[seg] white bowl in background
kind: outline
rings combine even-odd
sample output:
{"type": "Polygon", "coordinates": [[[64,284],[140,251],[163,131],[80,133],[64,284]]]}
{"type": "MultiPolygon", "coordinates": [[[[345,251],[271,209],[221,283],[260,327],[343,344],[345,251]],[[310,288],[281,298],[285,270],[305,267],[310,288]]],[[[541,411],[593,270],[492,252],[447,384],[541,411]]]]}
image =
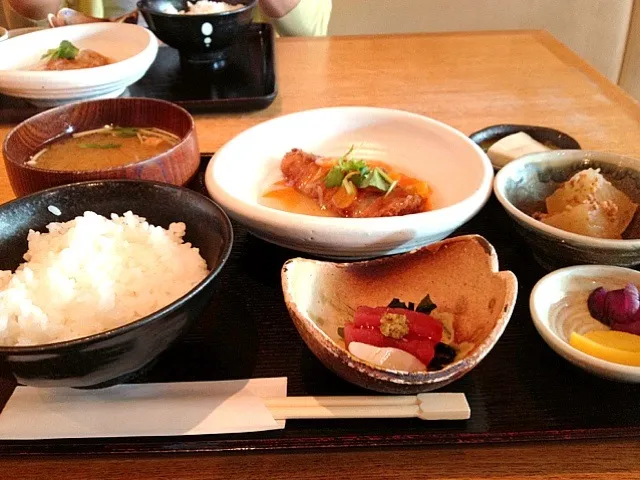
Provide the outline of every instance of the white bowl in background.
{"type": "Polygon", "coordinates": [[[403,111],[369,107],[333,107],[294,113],[270,120],[244,131],[219,149],[210,162],[205,175],[205,182],[210,195],[236,220],[244,225],[256,236],[278,245],[329,258],[364,258],[405,252],[443,239],[474,216],[487,201],[491,191],[493,171],[490,161],[483,151],[465,135],[450,126],[423,116],[403,111]],[[280,176],[280,163],[285,153],[294,148],[325,156],[341,156],[353,145],[356,149],[354,155],[360,158],[383,161],[402,172],[428,182],[433,191],[431,211],[402,216],[378,218],[335,218],[296,214],[270,208],[259,204],[260,195],[280,176]]]}
{"type": "Polygon", "coordinates": [[[615,363],[591,356],[571,346],[569,342],[572,331],[582,334],[592,330],[609,330],[606,326],[591,317],[588,310],[587,301],[590,292],[600,286],[610,289],[624,288],[627,283],[640,284],[640,272],[628,268],[603,265],[582,265],[559,269],[547,275],[537,282],[530,295],[530,310],[535,327],[546,343],[557,353],[573,364],[595,375],[613,380],[640,383],[640,367],[615,363]]]}
{"type": "Polygon", "coordinates": [[[39,30],[12,38],[0,43],[0,93],[25,99],[37,106],[48,107],[81,100],[118,97],[129,86],[141,78],[152,64],[157,54],[158,42],[154,35],[148,30],[135,25],[105,22],[68,26],[52,29],[39,30]],[[89,48],[114,60],[114,63],[99,67],[64,71],[34,71],[28,69],[40,62],[41,57],[48,49],[57,47],[62,40],[67,40],[80,48],[89,48]]]}

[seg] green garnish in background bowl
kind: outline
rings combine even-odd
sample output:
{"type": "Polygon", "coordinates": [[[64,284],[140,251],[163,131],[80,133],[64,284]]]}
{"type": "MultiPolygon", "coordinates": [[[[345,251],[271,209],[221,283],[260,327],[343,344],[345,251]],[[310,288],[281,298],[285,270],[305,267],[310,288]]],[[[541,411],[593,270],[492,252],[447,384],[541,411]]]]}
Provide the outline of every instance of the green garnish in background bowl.
{"type": "Polygon", "coordinates": [[[66,59],[71,60],[75,59],[80,50],[69,41],[67,40],[62,40],[60,44],[57,48],[53,49],[49,49],[46,53],[42,55],[42,59],[49,57],[51,59],[66,59]]]}

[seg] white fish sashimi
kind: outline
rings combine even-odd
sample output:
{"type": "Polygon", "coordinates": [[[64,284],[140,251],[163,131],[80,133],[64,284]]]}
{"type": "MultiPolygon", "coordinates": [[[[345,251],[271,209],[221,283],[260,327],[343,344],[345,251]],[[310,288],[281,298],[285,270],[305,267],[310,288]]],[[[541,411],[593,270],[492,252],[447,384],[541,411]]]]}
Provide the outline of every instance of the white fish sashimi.
{"type": "Polygon", "coordinates": [[[409,353],[402,350],[390,347],[377,347],[359,342],[350,342],[348,349],[351,354],[365,361],[386,369],[404,371],[410,372],[425,371],[427,367],[414,356],[409,353]]]}

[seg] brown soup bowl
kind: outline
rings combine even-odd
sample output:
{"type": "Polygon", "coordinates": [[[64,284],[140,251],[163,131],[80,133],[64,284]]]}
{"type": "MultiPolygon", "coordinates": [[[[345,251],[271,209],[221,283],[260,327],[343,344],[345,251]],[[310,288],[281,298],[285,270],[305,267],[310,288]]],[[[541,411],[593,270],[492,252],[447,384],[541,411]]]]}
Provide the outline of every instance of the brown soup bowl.
{"type": "MultiPolygon", "coordinates": [[[[185,109],[166,101],[143,98],[117,98],[82,102],[61,106],[36,115],[19,124],[5,138],[2,149],[6,169],[13,191],[18,197],[56,186],[89,180],[128,179],[154,181],[183,186],[196,174],[200,162],[199,151],[193,118],[185,109]],[[129,127],[154,127],[170,132],[179,137],[179,143],[159,154],[145,160],[117,167],[76,170],[52,170],[26,165],[30,158],[51,142],[79,132],[100,128],[108,124],[129,127]]],[[[105,149],[105,156],[110,152],[105,149]]]]}

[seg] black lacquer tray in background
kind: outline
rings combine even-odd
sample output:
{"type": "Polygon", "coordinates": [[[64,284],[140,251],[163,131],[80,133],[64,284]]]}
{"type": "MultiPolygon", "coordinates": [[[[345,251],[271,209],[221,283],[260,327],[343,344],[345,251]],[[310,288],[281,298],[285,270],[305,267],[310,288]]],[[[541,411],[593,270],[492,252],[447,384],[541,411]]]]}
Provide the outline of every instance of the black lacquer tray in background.
{"type": "MultiPolygon", "coordinates": [[[[223,70],[205,75],[186,75],[180,69],[180,62],[178,50],[165,46],[159,48],[157,57],[151,67],[139,81],[129,87],[122,96],[155,98],[170,101],[180,105],[192,112],[224,112],[228,113],[264,109],[273,102],[277,94],[273,27],[267,23],[257,23],[251,25],[247,33],[230,48],[228,66],[223,70]]],[[[14,98],[0,94],[0,123],[18,123],[46,109],[33,106],[22,99],[14,98]]]]}
{"type": "MultiPolygon", "coordinates": [[[[536,281],[544,275],[497,201],[493,196],[479,214],[454,234],[478,233],[488,239],[498,251],[501,269],[514,271],[519,281],[518,300],[511,320],[502,338],[476,369],[443,390],[466,393],[473,414],[469,421],[427,422],[415,419],[288,421],[285,430],[229,435],[25,441],[0,441],[0,454],[140,454],[156,452],[251,451],[394,446],[411,446],[539,440],[560,440],[640,436],[640,411],[634,402],[640,397],[640,385],[609,382],[590,375],[564,361],[545,344],[533,327],[528,308],[529,294],[536,281]]],[[[218,290],[201,319],[187,335],[162,356],[152,369],[141,376],[139,382],[205,381],[280,376],[288,377],[288,395],[357,395],[370,393],[341,380],[322,365],[305,346],[294,327],[284,304],[280,282],[280,268],[287,259],[303,254],[269,244],[250,235],[235,223],[235,242],[231,257],[219,277],[218,290]]],[[[4,402],[11,392],[12,384],[0,382],[0,397],[4,402]]],[[[201,189],[202,183],[197,180],[191,187],[201,189]]]]}

